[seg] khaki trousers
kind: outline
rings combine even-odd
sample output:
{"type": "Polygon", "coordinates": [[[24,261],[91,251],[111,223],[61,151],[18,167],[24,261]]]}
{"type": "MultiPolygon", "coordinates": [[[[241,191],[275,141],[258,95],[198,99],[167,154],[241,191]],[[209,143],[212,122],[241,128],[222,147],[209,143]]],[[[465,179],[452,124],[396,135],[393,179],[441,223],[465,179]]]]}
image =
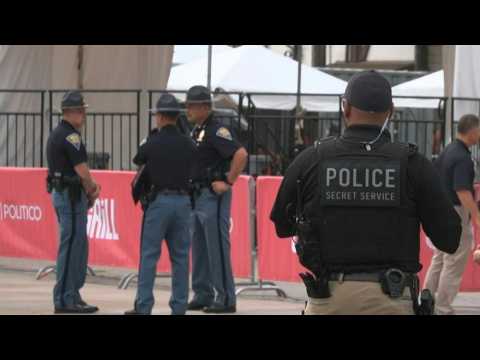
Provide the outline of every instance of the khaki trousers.
{"type": "Polygon", "coordinates": [[[462,277],[465,270],[468,258],[472,250],[473,242],[473,237],[471,224],[468,211],[460,206],[456,206],[455,209],[462,219],[462,231],[460,244],[457,250],[454,254],[448,254],[435,249],[433,257],[425,279],[424,287],[430,290],[435,296],[435,313],[438,315],[451,315],[455,314],[452,304],[460,288],[462,277]]]}
{"type": "Polygon", "coordinates": [[[406,288],[402,297],[395,299],[390,298],[388,295],[384,294],[379,283],[354,281],[346,281],[344,282],[330,282],[331,297],[326,299],[317,299],[309,298],[305,311],[305,315],[414,315],[413,305],[409,288],[406,288]]]}

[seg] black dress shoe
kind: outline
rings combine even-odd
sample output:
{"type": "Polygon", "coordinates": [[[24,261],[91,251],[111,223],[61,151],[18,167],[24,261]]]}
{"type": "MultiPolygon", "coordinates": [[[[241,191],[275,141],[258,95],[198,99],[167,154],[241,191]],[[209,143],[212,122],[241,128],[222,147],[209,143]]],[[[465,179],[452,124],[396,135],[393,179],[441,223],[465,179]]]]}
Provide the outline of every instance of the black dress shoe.
{"type": "Polygon", "coordinates": [[[127,311],[123,314],[126,315],[148,315],[150,314],[146,314],[138,312],[137,311],[136,309],[132,309],[132,310],[127,311]]]}
{"type": "Polygon", "coordinates": [[[74,305],[62,307],[55,307],[54,313],[57,314],[90,314],[96,312],[95,307],[87,306],[83,306],[78,304],[74,304],[74,305]]]}
{"type": "Polygon", "coordinates": [[[90,305],[85,302],[86,301],[80,300],[80,302],[78,302],[78,305],[82,306],[88,309],[93,312],[95,312],[99,311],[99,308],[96,306],[90,305]]]}
{"type": "Polygon", "coordinates": [[[203,311],[206,313],[213,313],[217,314],[228,313],[235,313],[236,311],[236,307],[235,305],[229,306],[225,306],[218,304],[214,304],[210,306],[205,308],[203,311]]]}
{"type": "Polygon", "coordinates": [[[196,300],[192,300],[192,301],[188,303],[187,310],[194,311],[201,311],[205,309],[205,308],[209,306],[198,302],[196,300]]]}

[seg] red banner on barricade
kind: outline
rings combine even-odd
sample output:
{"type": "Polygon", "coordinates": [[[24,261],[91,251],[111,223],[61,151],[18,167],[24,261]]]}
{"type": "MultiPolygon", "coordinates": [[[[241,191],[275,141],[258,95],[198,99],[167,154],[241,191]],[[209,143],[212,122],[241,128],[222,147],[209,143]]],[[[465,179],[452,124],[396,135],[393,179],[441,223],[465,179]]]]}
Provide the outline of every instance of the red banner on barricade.
{"type": "Polygon", "coordinates": [[[233,188],[231,214],[230,227],[230,233],[232,265],[233,272],[235,277],[245,278],[251,276],[252,254],[252,247],[250,230],[252,225],[250,219],[251,210],[253,206],[250,191],[250,183],[254,180],[249,176],[245,176],[241,175],[235,183],[233,188]]]}
{"type": "MultiPolygon", "coordinates": [[[[256,189],[257,197],[257,230],[258,254],[259,278],[263,280],[284,281],[300,281],[298,273],[305,270],[299,263],[293,245],[293,238],[281,239],[276,236],[274,225],[270,220],[270,214],[282,180],[282,177],[258,177],[256,189]]],[[[472,256],[470,256],[463,278],[461,289],[463,291],[480,291],[480,267],[472,262],[472,256]]],[[[419,275],[423,284],[424,277],[429,266],[433,252],[431,243],[426,237],[422,230],[420,236],[420,261],[423,266],[422,270],[419,275]]],[[[475,239],[479,240],[480,233],[475,230],[475,239]]],[[[480,186],[477,186],[477,194],[479,194],[480,186]]]]}
{"type": "Polygon", "coordinates": [[[258,268],[259,278],[263,280],[290,281],[300,281],[298,274],[305,270],[299,263],[294,247],[293,238],[281,239],[276,236],[275,228],[270,219],[270,214],[282,180],[282,177],[258,177],[256,183],[257,232],[258,250],[258,268]]]}
{"type": "MultiPolygon", "coordinates": [[[[46,170],[33,168],[0,168],[0,256],[48,260],[55,260],[57,251],[58,235],[56,215],[49,195],[46,191],[46,170]]],[[[101,196],[88,214],[87,234],[89,239],[89,265],[121,267],[136,269],[139,261],[139,244],[142,215],[140,206],[135,207],[131,198],[130,184],[134,176],[134,172],[92,171],[95,181],[102,186],[101,196]]],[[[245,277],[250,275],[251,258],[249,204],[249,176],[241,176],[233,188],[231,232],[232,259],[235,276],[245,277]]],[[[158,267],[159,272],[170,272],[170,264],[166,244],[163,243],[162,254],[158,267]]]]}

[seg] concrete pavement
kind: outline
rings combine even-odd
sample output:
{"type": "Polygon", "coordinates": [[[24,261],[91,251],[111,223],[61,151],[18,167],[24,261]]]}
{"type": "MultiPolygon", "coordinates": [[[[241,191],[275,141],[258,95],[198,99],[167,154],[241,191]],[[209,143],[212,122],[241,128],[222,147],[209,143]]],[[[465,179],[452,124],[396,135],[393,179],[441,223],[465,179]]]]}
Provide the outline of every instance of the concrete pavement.
{"type": "MultiPolygon", "coordinates": [[[[36,271],[40,268],[53,263],[46,261],[34,261],[23,259],[0,258],[0,314],[37,315],[49,315],[53,314],[52,303],[52,293],[56,275],[52,273],[40,280],[35,280],[36,271]]],[[[87,282],[82,291],[82,295],[85,300],[100,307],[99,315],[121,315],[124,311],[132,308],[136,290],[136,283],[134,282],[125,290],[120,290],[117,286],[122,276],[133,271],[129,269],[124,269],[104,267],[95,267],[96,276],[87,276],[87,282]]],[[[237,315],[299,315],[304,307],[305,290],[302,284],[295,283],[277,282],[278,286],[287,293],[288,299],[278,298],[273,291],[245,292],[238,297],[237,304],[237,315]]],[[[153,314],[160,315],[168,315],[170,311],[168,304],[170,293],[170,278],[158,278],[156,282],[155,294],[156,302],[153,314]]],[[[461,293],[455,301],[454,306],[458,314],[480,315],[480,293],[461,293]]],[[[204,313],[198,312],[188,312],[193,315],[204,313]]],[[[241,282],[247,279],[236,279],[241,282]]]]}

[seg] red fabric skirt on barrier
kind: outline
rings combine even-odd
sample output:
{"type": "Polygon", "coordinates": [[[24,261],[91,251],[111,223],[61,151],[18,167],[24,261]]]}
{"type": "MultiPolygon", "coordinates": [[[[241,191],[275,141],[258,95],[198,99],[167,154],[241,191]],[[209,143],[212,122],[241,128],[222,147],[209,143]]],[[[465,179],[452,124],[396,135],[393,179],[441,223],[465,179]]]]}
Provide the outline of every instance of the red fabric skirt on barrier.
{"type": "MultiPolygon", "coordinates": [[[[56,215],[49,195],[46,191],[46,170],[35,168],[0,168],[0,256],[48,260],[55,261],[57,250],[58,235],[56,215]]],[[[93,177],[102,187],[101,196],[88,214],[87,232],[89,239],[89,265],[121,267],[136,269],[139,261],[139,243],[142,215],[140,206],[135,207],[131,198],[130,184],[134,176],[134,172],[92,171],[93,177]]],[[[241,176],[235,185],[233,190],[231,240],[232,244],[232,259],[235,276],[246,277],[250,275],[251,257],[249,195],[249,176],[241,176]]],[[[167,248],[164,241],[158,272],[170,272],[170,263],[167,248]]]]}
{"type": "Polygon", "coordinates": [[[274,224],[270,221],[270,215],[282,178],[280,177],[258,177],[256,184],[257,227],[258,255],[258,268],[259,278],[263,280],[292,281],[300,281],[299,272],[306,271],[299,263],[294,246],[293,238],[280,239],[276,235],[274,224]]]}
{"type": "MultiPolygon", "coordinates": [[[[256,186],[257,202],[257,232],[259,277],[263,280],[292,281],[300,281],[298,273],[304,271],[303,267],[299,263],[295,251],[292,238],[284,239],[277,238],[273,223],[269,219],[272,207],[283,177],[258,177],[256,186]]],[[[480,266],[473,263],[471,255],[464,274],[461,287],[461,291],[480,291],[480,266]]],[[[422,270],[419,274],[422,284],[427,270],[430,264],[433,253],[431,246],[427,240],[425,235],[421,230],[420,237],[420,261],[423,266],[422,270]]],[[[480,234],[474,229],[475,238],[478,242],[480,234]]],[[[480,186],[477,186],[477,197],[480,193],[480,186]]]]}

